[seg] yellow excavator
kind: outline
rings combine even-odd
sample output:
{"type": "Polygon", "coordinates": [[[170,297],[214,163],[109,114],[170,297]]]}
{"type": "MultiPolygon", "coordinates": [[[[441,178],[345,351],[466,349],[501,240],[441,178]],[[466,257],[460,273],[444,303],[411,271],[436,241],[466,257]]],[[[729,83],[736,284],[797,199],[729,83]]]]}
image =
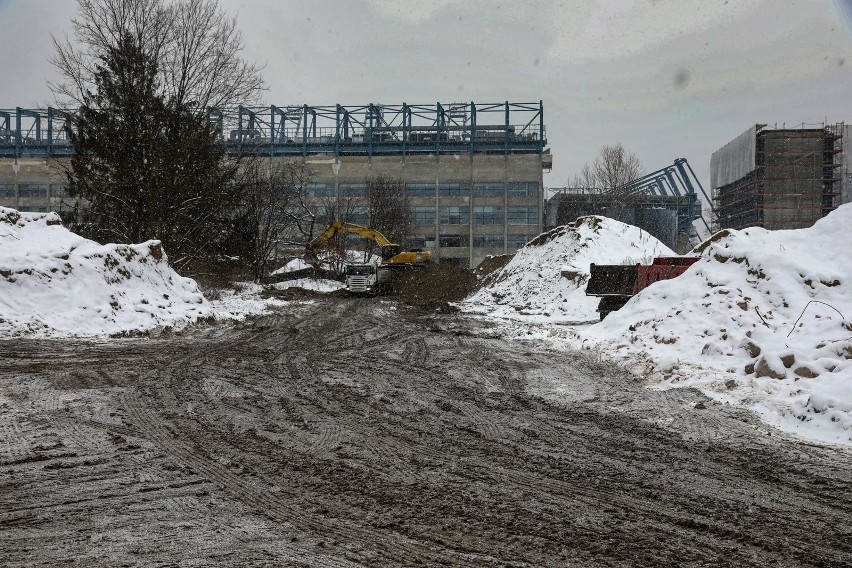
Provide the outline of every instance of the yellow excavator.
{"type": "Polygon", "coordinates": [[[334,222],[320,235],[308,243],[304,260],[310,264],[317,264],[316,250],[337,235],[357,235],[374,241],[380,246],[382,259],[381,266],[394,267],[421,267],[431,262],[431,252],[427,250],[417,249],[402,252],[400,245],[391,243],[382,233],[375,229],[348,222],[334,222]]]}
{"type": "Polygon", "coordinates": [[[394,290],[392,272],[399,269],[416,268],[424,267],[431,262],[431,252],[420,249],[401,251],[401,246],[391,243],[380,231],[352,223],[334,222],[326,230],[307,245],[304,260],[315,266],[319,264],[316,252],[321,246],[337,235],[357,235],[374,241],[380,246],[382,261],[378,266],[371,264],[347,264],[344,273],[347,291],[351,294],[381,295],[390,293],[394,290]]]}

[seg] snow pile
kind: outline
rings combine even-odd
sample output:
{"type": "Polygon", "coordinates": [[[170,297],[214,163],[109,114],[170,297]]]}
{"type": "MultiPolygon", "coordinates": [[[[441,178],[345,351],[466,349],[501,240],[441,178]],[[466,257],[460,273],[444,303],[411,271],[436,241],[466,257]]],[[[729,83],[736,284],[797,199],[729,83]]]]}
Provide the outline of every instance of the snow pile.
{"type": "Polygon", "coordinates": [[[311,266],[301,258],[295,258],[284,265],[271,273],[273,275],[288,273],[312,268],[311,266]]]}
{"type": "Polygon", "coordinates": [[[757,411],[769,422],[819,440],[852,442],[852,320],[852,237],[852,205],[844,205],[808,229],[777,231],[752,228],[741,231],[724,230],[699,247],[702,258],[682,276],[647,287],[618,312],[582,333],[588,339],[624,355],[648,354],[668,384],[698,386],[716,398],[745,405],[757,411]],[[695,366],[710,372],[696,372],[695,366]]]}
{"type": "Polygon", "coordinates": [[[57,214],[23,213],[0,206],[0,337],[25,335],[48,336],[85,336],[137,332],[165,326],[178,326],[212,315],[209,306],[193,280],[181,277],[170,268],[159,241],[150,241],[136,245],[99,244],[81,237],[64,228],[57,214]]]}
{"type": "Polygon", "coordinates": [[[272,285],[273,288],[280,290],[291,288],[297,288],[322,293],[328,293],[337,291],[345,288],[345,284],[341,282],[333,280],[317,278],[302,278],[300,279],[280,282],[272,285]]]}
{"type": "Polygon", "coordinates": [[[585,296],[585,289],[589,276],[589,264],[619,264],[647,262],[656,256],[672,256],[676,254],[651,235],[637,227],[599,216],[580,217],[575,223],[556,228],[537,237],[516,253],[514,257],[499,273],[493,282],[476,292],[460,306],[466,311],[502,317],[544,321],[590,321],[598,318],[596,310],[599,298],[585,296]]]}

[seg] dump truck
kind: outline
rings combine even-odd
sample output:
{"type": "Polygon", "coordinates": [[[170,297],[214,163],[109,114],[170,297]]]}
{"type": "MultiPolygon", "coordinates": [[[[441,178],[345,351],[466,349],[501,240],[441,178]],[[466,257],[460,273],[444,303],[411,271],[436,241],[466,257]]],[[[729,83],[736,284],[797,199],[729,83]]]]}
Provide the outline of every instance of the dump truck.
{"type": "Polygon", "coordinates": [[[623,265],[606,265],[590,264],[590,277],[586,290],[586,295],[601,297],[597,310],[602,320],[610,313],[621,308],[635,295],[643,289],[658,281],[675,278],[683,273],[701,257],[656,257],[650,265],[637,264],[623,265]]]}

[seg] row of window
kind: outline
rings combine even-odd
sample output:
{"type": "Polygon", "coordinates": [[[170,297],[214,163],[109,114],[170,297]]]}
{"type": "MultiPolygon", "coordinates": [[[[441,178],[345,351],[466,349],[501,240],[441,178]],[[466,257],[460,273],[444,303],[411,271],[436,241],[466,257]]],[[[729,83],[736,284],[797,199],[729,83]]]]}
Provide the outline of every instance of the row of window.
{"type": "MultiPolygon", "coordinates": [[[[539,210],[537,205],[531,206],[513,206],[506,209],[500,206],[443,206],[438,209],[440,223],[448,225],[464,225],[470,223],[472,214],[473,223],[477,225],[485,225],[492,224],[501,225],[507,222],[511,225],[538,224],[539,220],[539,210]],[[508,215],[503,216],[506,210],[508,215]]],[[[410,212],[413,224],[418,225],[429,225],[435,223],[436,213],[436,208],[427,206],[415,206],[410,208],[410,212]]]]}
{"type": "MultiPolygon", "coordinates": [[[[441,182],[438,186],[438,196],[445,197],[470,196],[487,198],[492,197],[504,197],[504,188],[510,196],[537,196],[539,188],[538,182],[509,182],[507,186],[502,183],[475,183],[471,194],[470,184],[466,182],[441,182]]],[[[48,184],[22,183],[18,185],[18,196],[30,198],[48,197],[48,184]]],[[[407,195],[414,197],[435,197],[436,187],[435,183],[407,183],[405,186],[407,195]]],[[[366,197],[366,183],[340,183],[339,188],[341,197],[366,197]]],[[[307,194],[311,197],[330,197],[335,195],[334,184],[326,183],[312,183],[307,186],[307,194]]],[[[49,184],[49,193],[51,197],[67,197],[67,184],[49,184]]],[[[15,197],[15,184],[0,184],[0,197],[15,197]]]]}
{"type": "MultiPolygon", "coordinates": [[[[473,248],[503,248],[505,244],[510,249],[518,249],[534,238],[534,235],[523,234],[506,236],[491,234],[474,234],[472,238],[468,235],[440,235],[437,240],[440,247],[469,247],[472,241],[473,248]]],[[[409,246],[416,247],[434,249],[436,245],[436,239],[435,234],[429,235],[416,235],[408,238],[409,246]]]]}
{"type": "MultiPolygon", "coordinates": [[[[466,182],[441,182],[437,187],[438,195],[442,197],[469,196],[486,198],[503,197],[506,191],[510,197],[527,196],[537,196],[539,191],[539,184],[535,182],[509,182],[507,186],[503,182],[491,183],[474,183],[472,194],[470,184],[466,182]]],[[[436,183],[405,183],[406,194],[411,197],[434,197],[436,194],[436,183]]],[[[342,183],[338,186],[342,197],[364,197],[366,193],[366,183],[342,183]]],[[[307,185],[307,194],[312,197],[326,197],[334,195],[334,184],[328,183],[312,183],[307,185]]]]}
{"type": "MultiPolygon", "coordinates": [[[[48,185],[35,183],[19,183],[17,193],[18,197],[23,198],[46,198],[48,195],[48,185]]],[[[49,184],[49,195],[52,197],[66,197],[68,193],[67,185],[63,184],[49,184]]],[[[15,184],[0,184],[0,198],[15,198],[15,184]]]]}
{"type": "MultiPolygon", "coordinates": [[[[510,197],[529,196],[538,196],[540,185],[536,182],[510,182],[505,185],[501,182],[479,183],[474,183],[471,190],[471,184],[467,182],[440,182],[437,187],[437,196],[444,197],[469,196],[487,198],[503,197],[506,191],[510,197]]],[[[434,183],[407,183],[405,187],[408,195],[414,197],[435,197],[436,187],[434,183]]]]}

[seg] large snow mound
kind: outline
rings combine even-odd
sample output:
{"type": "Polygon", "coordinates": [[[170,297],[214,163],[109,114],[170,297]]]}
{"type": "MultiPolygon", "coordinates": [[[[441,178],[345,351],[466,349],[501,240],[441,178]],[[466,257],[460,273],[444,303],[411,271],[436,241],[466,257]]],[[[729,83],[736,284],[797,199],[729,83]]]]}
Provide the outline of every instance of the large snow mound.
{"type": "Polygon", "coordinates": [[[64,228],[57,213],[21,213],[13,209],[0,207],[0,337],[29,336],[93,336],[140,332],[164,326],[176,327],[211,315],[210,307],[193,280],[179,276],[169,265],[159,240],[134,245],[112,244],[102,245],[79,236],[64,228]]]}
{"type": "Polygon", "coordinates": [[[476,313],[485,313],[493,316],[548,321],[590,321],[598,318],[596,310],[599,298],[585,296],[585,289],[589,276],[590,264],[620,264],[648,262],[657,256],[675,256],[674,252],[650,234],[637,227],[599,216],[580,217],[573,223],[555,228],[540,235],[518,251],[514,257],[499,273],[493,283],[480,289],[461,305],[464,310],[476,313]]]}
{"type": "Polygon", "coordinates": [[[836,442],[852,442],[852,275],[852,204],[842,206],[808,229],[773,231],[757,228],[721,231],[697,249],[702,258],[680,277],[655,284],[634,297],[625,307],[583,333],[585,337],[623,354],[648,354],[670,383],[698,386],[716,397],[753,408],[771,422],[815,439],[836,442]],[[698,374],[690,365],[714,372],[698,374]]]}

